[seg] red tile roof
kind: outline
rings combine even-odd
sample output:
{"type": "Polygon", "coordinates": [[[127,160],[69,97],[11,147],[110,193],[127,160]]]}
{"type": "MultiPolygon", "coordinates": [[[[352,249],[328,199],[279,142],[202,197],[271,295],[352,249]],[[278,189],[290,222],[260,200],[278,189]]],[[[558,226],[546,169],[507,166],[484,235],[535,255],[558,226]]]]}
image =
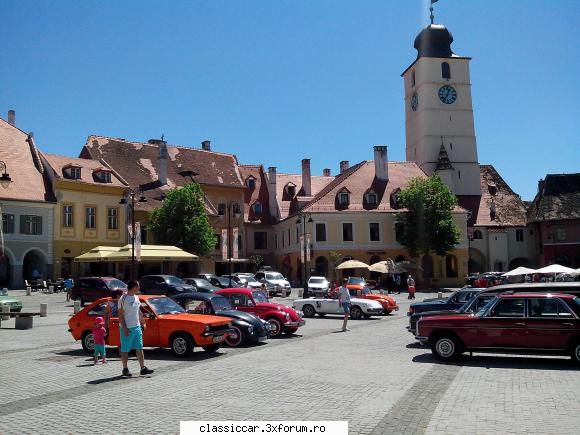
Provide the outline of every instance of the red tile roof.
{"type": "MultiPolygon", "coordinates": [[[[100,136],[89,136],[86,143],[79,157],[101,160],[116,171],[131,187],[136,188],[143,185],[145,197],[155,200],[144,203],[136,203],[136,208],[143,210],[151,210],[159,206],[166,192],[173,188],[185,185],[190,181],[190,176],[181,176],[179,172],[192,171],[198,174],[192,178],[202,185],[211,185],[225,187],[243,188],[243,184],[239,173],[237,160],[234,155],[180,146],[166,145],[169,157],[167,167],[167,184],[162,186],[158,181],[157,164],[159,153],[159,145],[125,140],[100,136]]],[[[215,214],[215,207],[206,200],[206,209],[208,213],[215,214]]]]}
{"type": "Polygon", "coordinates": [[[580,219],[580,173],[572,173],[570,174],[547,174],[544,180],[540,181],[539,186],[539,191],[528,209],[528,221],[558,220],[573,219],[580,219]]]}
{"type": "Polygon", "coordinates": [[[113,186],[122,187],[127,185],[109,168],[105,166],[97,160],[74,158],[52,154],[42,153],[50,167],[49,168],[52,172],[55,178],[60,179],[65,179],[72,182],[78,182],[103,186],[113,186]],[[64,176],[63,168],[70,167],[70,166],[79,167],[81,168],[81,179],[75,180],[69,179],[64,176]],[[111,183],[106,183],[100,182],[96,176],[100,169],[102,170],[111,172],[111,183]]]}
{"type": "MultiPolygon", "coordinates": [[[[276,179],[277,181],[276,186],[278,207],[280,211],[280,217],[281,221],[298,210],[298,200],[303,203],[303,199],[298,198],[303,196],[302,179],[302,174],[288,174],[278,173],[276,179]],[[286,194],[286,190],[285,187],[291,182],[295,187],[295,195],[292,197],[286,194]]],[[[313,198],[330,183],[336,179],[332,176],[311,176],[311,194],[313,198]]]]}
{"type": "Polygon", "coordinates": [[[239,171],[245,187],[244,194],[244,222],[272,223],[274,218],[271,215],[269,204],[269,195],[267,174],[266,174],[262,165],[239,165],[239,171]],[[254,214],[252,206],[258,200],[262,206],[262,214],[258,216],[254,214]],[[246,181],[249,177],[253,177],[255,181],[255,188],[248,188],[246,181]]]}
{"type": "Polygon", "coordinates": [[[375,178],[375,168],[374,161],[365,161],[353,166],[335,178],[316,194],[315,198],[305,206],[302,210],[306,212],[332,212],[355,211],[386,212],[398,212],[391,203],[391,194],[399,189],[404,189],[410,179],[416,177],[426,177],[424,173],[415,162],[388,162],[388,181],[380,181],[375,178]],[[349,205],[345,210],[337,205],[337,194],[346,188],[350,193],[349,205]],[[377,206],[367,206],[365,194],[371,190],[377,194],[377,206]]]}
{"type": "Polygon", "coordinates": [[[7,172],[10,176],[12,181],[6,189],[0,187],[0,199],[31,201],[55,202],[56,200],[52,191],[49,180],[43,172],[44,170],[39,160],[34,161],[38,152],[28,139],[29,135],[0,118],[0,159],[6,163],[7,167],[7,172]]]}
{"type": "Polygon", "coordinates": [[[524,204],[520,197],[512,190],[492,165],[480,165],[480,174],[481,196],[458,196],[459,205],[471,211],[472,215],[469,224],[479,226],[494,226],[498,227],[513,226],[526,226],[526,209],[524,204]],[[492,212],[495,206],[495,213],[492,212]]]}

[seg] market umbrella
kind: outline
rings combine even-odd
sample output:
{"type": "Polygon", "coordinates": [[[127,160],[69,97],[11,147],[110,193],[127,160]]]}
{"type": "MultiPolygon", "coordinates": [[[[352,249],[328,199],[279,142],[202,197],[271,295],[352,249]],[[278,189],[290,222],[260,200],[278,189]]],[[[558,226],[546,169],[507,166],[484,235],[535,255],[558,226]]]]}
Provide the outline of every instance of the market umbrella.
{"type": "Polygon", "coordinates": [[[553,274],[562,273],[571,273],[575,271],[574,269],[570,268],[557,264],[553,264],[542,268],[535,271],[535,273],[544,274],[548,274],[555,273],[553,274]]]}
{"type": "Polygon", "coordinates": [[[400,273],[406,271],[410,272],[415,271],[419,271],[423,272],[425,270],[424,269],[415,263],[411,261],[405,260],[406,261],[402,261],[395,263],[396,266],[402,269],[402,272],[397,272],[400,273]]]}
{"type": "Polygon", "coordinates": [[[338,269],[356,269],[358,268],[367,269],[370,267],[367,264],[357,260],[349,260],[340,264],[335,268],[338,269]]]}
{"type": "Polygon", "coordinates": [[[394,262],[386,260],[387,261],[381,261],[373,264],[369,267],[369,271],[374,272],[386,274],[387,273],[402,273],[406,271],[394,263],[394,262]]]}
{"type": "Polygon", "coordinates": [[[505,277],[513,276],[524,275],[536,273],[538,271],[524,267],[519,267],[503,274],[501,275],[505,277]]]}

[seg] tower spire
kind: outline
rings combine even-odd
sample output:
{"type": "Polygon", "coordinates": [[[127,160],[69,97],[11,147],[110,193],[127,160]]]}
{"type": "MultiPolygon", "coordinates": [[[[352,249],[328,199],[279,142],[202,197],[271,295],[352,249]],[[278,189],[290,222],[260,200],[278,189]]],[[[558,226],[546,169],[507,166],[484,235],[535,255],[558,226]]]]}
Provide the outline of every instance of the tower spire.
{"type": "Polygon", "coordinates": [[[434,24],[434,17],[433,10],[434,12],[433,4],[437,2],[439,0],[430,0],[430,16],[431,24],[434,24]]]}

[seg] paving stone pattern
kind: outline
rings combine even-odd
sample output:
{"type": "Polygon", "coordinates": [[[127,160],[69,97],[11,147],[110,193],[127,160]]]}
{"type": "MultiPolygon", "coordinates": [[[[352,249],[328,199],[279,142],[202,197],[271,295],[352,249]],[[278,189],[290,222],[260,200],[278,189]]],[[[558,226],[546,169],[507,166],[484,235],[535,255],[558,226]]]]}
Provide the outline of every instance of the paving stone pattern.
{"type": "MultiPolygon", "coordinates": [[[[24,331],[9,330],[14,321],[3,323],[0,329],[0,434],[103,433],[179,433],[179,420],[349,420],[350,434],[420,434],[511,433],[576,434],[580,423],[577,409],[580,397],[580,372],[566,360],[554,358],[528,358],[497,356],[467,356],[456,364],[440,364],[431,355],[429,350],[416,345],[406,329],[408,301],[400,294],[401,310],[394,315],[350,323],[351,332],[338,332],[342,320],[337,316],[309,319],[297,336],[270,340],[264,345],[239,349],[222,349],[214,356],[198,350],[188,359],[175,358],[169,350],[153,349],[146,351],[147,364],[157,371],[151,376],[120,379],[120,363],[116,355],[109,355],[109,364],[93,366],[92,360],[70,336],[66,323],[73,309],[61,294],[24,296],[25,308],[35,309],[41,301],[49,302],[49,317],[35,320],[35,329],[24,331]],[[118,421],[134,421],[133,426],[120,427],[118,421]]],[[[139,364],[132,358],[130,368],[137,374],[139,364]]],[[[283,304],[291,304],[291,299],[282,299],[283,304]]]]}

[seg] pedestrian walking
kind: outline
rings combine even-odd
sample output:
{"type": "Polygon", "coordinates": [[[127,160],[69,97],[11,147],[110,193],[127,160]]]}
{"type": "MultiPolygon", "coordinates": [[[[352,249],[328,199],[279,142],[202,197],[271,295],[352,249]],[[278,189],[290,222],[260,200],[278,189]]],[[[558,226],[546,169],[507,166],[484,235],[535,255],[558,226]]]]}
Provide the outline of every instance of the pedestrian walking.
{"type": "Polygon", "coordinates": [[[398,295],[399,293],[400,295],[401,285],[401,278],[400,274],[396,274],[395,277],[395,287],[398,295]]]}
{"type": "Polygon", "coordinates": [[[94,325],[92,331],[94,342],[94,365],[98,364],[99,356],[102,358],[102,363],[106,365],[105,337],[107,332],[104,325],[104,321],[103,317],[98,316],[100,317],[96,317],[94,325]]]}
{"type": "Polygon", "coordinates": [[[415,282],[411,275],[410,274],[407,280],[408,291],[409,293],[408,299],[415,299],[415,282]]]}
{"type": "Polygon", "coordinates": [[[344,317],[342,329],[343,332],[350,330],[347,326],[350,310],[350,302],[351,300],[349,291],[347,287],[346,288],[347,279],[345,279],[342,286],[339,289],[339,302],[341,305],[344,313],[344,317]]]}
{"type": "Polygon", "coordinates": [[[140,374],[145,375],[153,373],[154,371],[146,367],[144,358],[143,347],[143,331],[146,327],[140,307],[140,302],[137,293],[139,290],[139,282],[135,280],[131,280],[128,284],[127,293],[120,297],[118,304],[119,323],[120,329],[121,357],[123,368],[122,377],[130,377],[132,375],[128,368],[128,354],[134,348],[140,365],[140,374]]]}
{"type": "Polygon", "coordinates": [[[64,280],[63,284],[65,288],[67,295],[67,301],[70,301],[72,289],[74,285],[74,282],[71,276],[70,275],[64,280]]]}

